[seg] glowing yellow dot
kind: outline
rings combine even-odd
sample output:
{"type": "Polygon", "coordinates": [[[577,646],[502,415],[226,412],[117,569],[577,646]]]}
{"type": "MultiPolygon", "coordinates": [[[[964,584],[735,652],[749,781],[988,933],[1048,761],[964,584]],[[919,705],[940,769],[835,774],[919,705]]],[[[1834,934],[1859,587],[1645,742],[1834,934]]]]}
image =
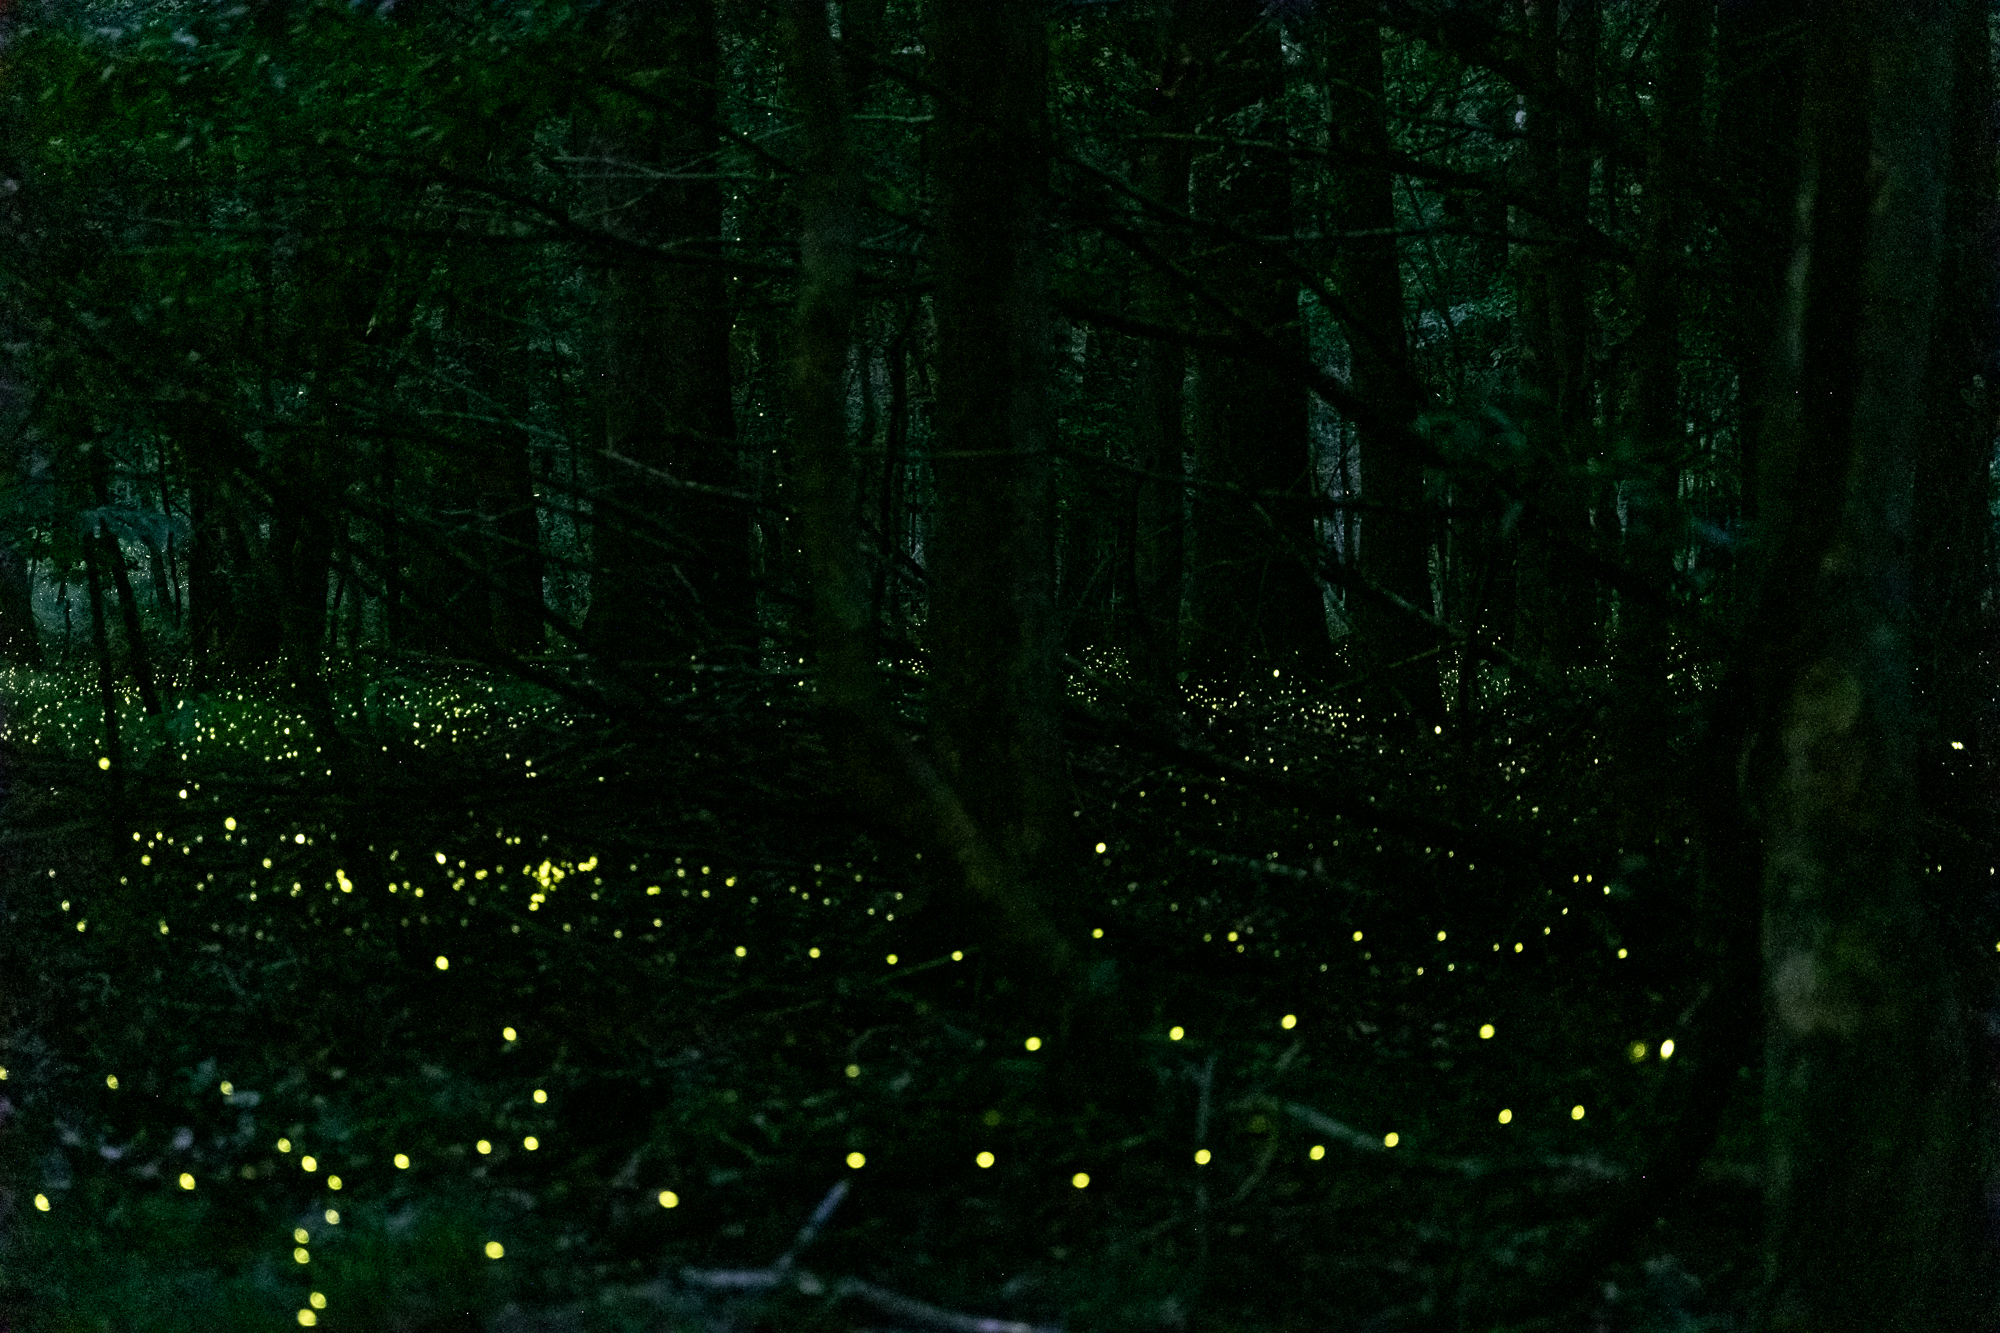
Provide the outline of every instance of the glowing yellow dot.
{"type": "Polygon", "coordinates": [[[410,1159],[406,1154],[400,1153],[396,1153],[393,1159],[393,1163],[397,1169],[407,1169],[410,1165],[410,1159]]]}
{"type": "Polygon", "coordinates": [[[1491,1039],[1495,1034],[1495,1029],[1493,1025],[1489,1023],[1481,1025],[1479,1029],[1478,1034],[1481,1039],[1491,1039]]]}
{"type": "Polygon", "coordinates": [[[1400,1136],[1397,1132],[1391,1131],[1384,1136],[1383,1144],[1387,1148],[1394,1148],[1400,1143],[1400,1136]]]}
{"type": "Polygon", "coordinates": [[[193,1175],[189,1173],[181,1173],[178,1179],[178,1182],[181,1188],[186,1191],[193,1191],[196,1187],[196,1181],[193,1175]]]}
{"type": "Polygon", "coordinates": [[[1642,1061],[1646,1058],[1648,1051],[1647,1043],[1641,1042],[1634,1042],[1628,1048],[1628,1056],[1634,1063],[1642,1061]]]}
{"type": "Polygon", "coordinates": [[[976,1165],[983,1169],[991,1168],[995,1161],[994,1153],[988,1151],[980,1151],[975,1158],[976,1165]]]}
{"type": "Polygon", "coordinates": [[[1288,1030],[1293,1029],[1297,1023],[1296,1015],[1290,1014],[1285,1014],[1280,1021],[1281,1028],[1288,1030]]]}
{"type": "Polygon", "coordinates": [[[886,963],[890,966],[894,966],[898,964],[899,958],[897,954],[891,953],[886,956],[886,963]]]}
{"type": "Polygon", "coordinates": [[[1105,853],[1107,849],[1107,844],[1103,842],[1099,842],[1095,844],[1095,852],[1101,855],[1105,853]]]}
{"type": "Polygon", "coordinates": [[[1041,1039],[1037,1036],[1029,1036],[1024,1043],[1025,1049],[1031,1052],[1038,1051],[1042,1045],[1041,1039]]]}
{"type": "Polygon", "coordinates": [[[340,1222],[340,1213],[335,1209],[330,1208],[323,1211],[323,1216],[325,1221],[331,1225],[338,1225],[340,1222]]]}
{"type": "Polygon", "coordinates": [[[1090,1178],[1088,1174],[1083,1172],[1078,1172],[1072,1176],[1071,1181],[1073,1187],[1080,1190],[1086,1188],[1090,1182],[1090,1178]]]}
{"type": "Polygon", "coordinates": [[[845,1069],[846,1076],[850,1078],[858,1078],[861,1071],[857,1064],[848,1064],[845,1069]]]}
{"type": "Polygon", "coordinates": [[[1207,1165],[1211,1159],[1211,1153],[1209,1149],[1203,1148],[1197,1150],[1194,1155],[1194,1160],[1197,1165],[1207,1165]]]}
{"type": "Polygon", "coordinates": [[[490,1154],[492,1150],[491,1142],[485,1139],[477,1140],[475,1145],[476,1151],[482,1155],[490,1154]]]}
{"type": "Polygon", "coordinates": [[[1503,1125],[1510,1123],[1513,1118],[1513,1114],[1511,1109],[1503,1109],[1498,1113],[1498,1122],[1503,1125]]]}
{"type": "Polygon", "coordinates": [[[449,959],[445,956],[439,954],[434,961],[436,969],[441,971],[448,970],[449,966],[449,959]]]}
{"type": "Polygon", "coordinates": [[[523,1147],[529,1151],[537,1151],[540,1145],[538,1139],[534,1136],[526,1136],[523,1140],[523,1147]]]}
{"type": "Polygon", "coordinates": [[[1185,1035],[1184,1029],[1179,1026],[1175,1026],[1169,1029],[1168,1035],[1170,1040],[1175,1041],[1181,1041],[1185,1035]]]}
{"type": "Polygon", "coordinates": [[[1586,1113],[1584,1105],[1578,1104],[1573,1106],[1570,1113],[1572,1120],[1580,1120],[1584,1118],[1586,1113]]]}
{"type": "Polygon", "coordinates": [[[852,1169],[860,1169],[866,1165],[866,1158],[863,1153],[857,1151],[848,1153],[845,1159],[847,1166],[852,1169]]]}
{"type": "Polygon", "coordinates": [[[102,770],[108,770],[110,766],[110,761],[108,757],[100,757],[98,761],[98,767],[102,770]]]}
{"type": "Polygon", "coordinates": [[[317,1316],[311,1308],[301,1308],[296,1315],[297,1322],[303,1327],[314,1327],[317,1322],[317,1316]]]}
{"type": "Polygon", "coordinates": [[[1309,1151],[1308,1155],[1310,1160],[1316,1161],[1324,1159],[1325,1151],[1324,1145],[1315,1144],[1309,1151]]]}
{"type": "Polygon", "coordinates": [[[107,1087],[112,1090],[117,1090],[119,1086],[118,1078],[114,1075],[107,1075],[105,1082],[107,1087]]]}
{"type": "Polygon", "coordinates": [[[747,947],[739,945],[734,948],[734,955],[739,958],[747,956],[747,947]]]}
{"type": "MultiPolygon", "coordinates": [[[[963,960],[964,955],[962,951],[954,950],[950,956],[954,962],[963,960]]],[[[817,950],[814,950],[814,954],[817,955],[817,950]]]]}
{"type": "Polygon", "coordinates": [[[1621,947],[1617,952],[1617,958],[1624,959],[1628,957],[1628,950],[1621,947]]]}
{"type": "Polygon", "coordinates": [[[503,1039],[510,1042],[516,1040],[516,1030],[512,1026],[502,1028],[503,1039]]]}
{"type": "Polygon", "coordinates": [[[318,1165],[316,1158],[309,1155],[302,1158],[300,1164],[303,1170],[310,1173],[317,1171],[318,1165]]]}
{"type": "Polygon", "coordinates": [[[1438,942],[1444,942],[1447,938],[1447,933],[1441,930],[1436,933],[1436,938],[1438,942]]]}
{"type": "Polygon", "coordinates": [[[497,1260],[504,1257],[505,1251],[504,1246],[499,1241],[487,1241],[484,1247],[484,1254],[491,1260],[497,1260]]]}
{"type": "Polygon", "coordinates": [[[34,1198],[34,1206],[38,1211],[47,1212],[50,1210],[50,1202],[45,1194],[37,1193],[34,1198]]]}
{"type": "Polygon", "coordinates": [[[817,945],[808,949],[808,956],[815,959],[820,957],[821,952],[817,945]]]}
{"type": "Polygon", "coordinates": [[[532,1099],[535,1103],[540,1104],[546,1103],[548,1099],[546,1091],[538,1088],[533,1091],[532,1095],[532,1099]]]}
{"type": "Polygon", "coordinates": [[[1662,1060],[1671,1059],[1675,1049],[1675,1042],[1670,1038],[1661,1043],[1659,1050],[1659,1056],[1662,1060]]]}
{"type": "Polygon", "coordinates": [[[1363,931],[1357,930],[1353,932],[1352,938],[1353,942],[1361,942],[1364,937],[1363,931]]]}
{"type": "Polygon", "coordinates": [[[308,1250],[302,1247],[299,1247],[294,1250],[293,1255],[295,1262],[301,1264],[307,1264],[310,1260],[310,1255],[308,1250]]]}
{"type": "Polygon", "coordinates": [[[680,1201],[678,1195],[670,1190],[662,1190],[657,1197],[660,1206],[665,1209],[671,1209],[677,1207],[680,1201]]]}
{"type": "Polygon", "coordinates": [[[1092,937],[1095,939],[1101,939],[1104,934],[1102,928],[1094,928],[1092,931],[1092,937]]]}

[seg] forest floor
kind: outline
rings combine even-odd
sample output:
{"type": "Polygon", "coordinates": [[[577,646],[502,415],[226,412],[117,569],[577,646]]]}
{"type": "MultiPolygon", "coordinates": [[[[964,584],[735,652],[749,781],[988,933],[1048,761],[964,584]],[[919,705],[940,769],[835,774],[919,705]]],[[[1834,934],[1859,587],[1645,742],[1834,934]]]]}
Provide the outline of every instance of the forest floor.
{"type": "Polygon", "coordinates": [[[1066,892],[1135,1019],[1122,1055],[1143,1086],[1106,1091],[1045,1005],[937,905],[921,853],[856,821],[815,740],[807,678],[797,671],[682,668],[658,679],[646,709],[610,718],[563,693],[447,663],[358,660],[331,680],[344,740],[332,755],[281,684],[169,696],[157,718],[126,707],[123,769],[102,770],[102,712],[82,675],[15,673],[0,746],[0,1326],[17,1330],[876,1329],[1735,1329],[1752,1276],[1756,1218],[1750,1098],[1740,1096],[1695,1188],[1580,1283],[1551,1276],[1647,1162],[1685,1091],[1673,1043],[1703,991],[1687,925],[1695,871],[1679,836],[1632,847],[1590,708],[1482,709],[1486,725],[1391,742],[1330,700],[1291,690],[1189,700],[1170,724],[1129,706],[1113,664],[1078,665],[1070,688],[1076,831],[1066,892]]]}

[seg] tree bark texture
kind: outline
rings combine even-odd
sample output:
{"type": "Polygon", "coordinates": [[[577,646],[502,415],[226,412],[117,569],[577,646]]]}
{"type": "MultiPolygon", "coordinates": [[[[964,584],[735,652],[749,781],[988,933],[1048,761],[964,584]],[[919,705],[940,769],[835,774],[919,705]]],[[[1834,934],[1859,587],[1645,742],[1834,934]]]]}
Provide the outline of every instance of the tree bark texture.
{"type": "MultiPolygon", "coordinates": [[[[1357,564],[1364,581],[1428,612],[1434,604],[1423,462],[1408,432],[1424,396],[1410,357],[1393,195],[1395,180],[1389,169],[1381,32],[1373,4],[1351,2],[1328,6],[1318,30],[1327,96],[1331,166],[1326,230],[1340,237],[1329,279],[1342,304],[1354,390],[1375,404],[1382,420],[1357,426],[1361,497],[1368,507],[1360,519],[1357,564]]],[[[1442,716],[1442,694],[1435,656],[1410,660],[1437,646],[1437,635],[1386,600],[1369,597],[1365,588],[1349,595],[1349,611],[1374,668],[1379,705],[1432,724],[1442,716]]]]}
{"type": "Polygon", "coordinates": [[[722,200],[713,172],[719,75],[714,0],[669,5],[623,0],[608,17],[608,63],[664,104],[613,99],[603,114],[593,152],[603,160],[606,226],[627,244],[611,254],[604,292],[604,455],[597,470],[593,535],[595,566],[586,629],[600,648],[617,656],[656,660],[694,650],[753,648],[756,625],[748,511],[738,498],[742,484],[731,394],[730,309],[720,270],[708,261],[721,234],[722,200]]]}
{"type": "Polygon", "coordinates": [[[929,564],[932,581],[928,642],[932,661],[933,737],[947,776],[1004,857],[1030,867],[1052,854],[1069,792],[1056,718],[1059,694],[1053,564],[1053,326],[1045,289],[1046,192],[1049,157],[1045,18],[1033,0],[995,0],[984,5],[938,4],[930,11],[931,45],[941,89],[936,128],[936,523],[929,564]]]}
{"type": "MultiPolygon", "coordinates": [[[[1290,664],[1310,672],[1324,671],[1331,654],[1323,591],[1311,568],[1315,536],[1307,507],[1253,503],[1249,496],[1266,492],[1305,499],[1313,493],[1306,388],[1281,366],[1205,350],[1197,352],[1194,451],[1199,480],[1219,485],[1196,488],[1193,496],[1188,597],[1189,664],[1204,675],[1225,679],[1255,667],[1290,664]]],[[[1193,163],[1193,204],[1197,218],[1220,229],[1201,238],[1210,251],[1205,267],[1211,293],[1288,351],[1303,349],[1298,283],[1277,252],[1255,238],[1289,233],[1293,227],[1291,157],[1256,142],[1283,139],[1284,66],[1277,22],[1263,0],[1188,0],[1185,30],[1200,69],[1199,125],[1228,142],[1203,152],[1193,163]]]]}
{"type": "Polygon", "coordinates": [[[1915,721],[1910,658],[1914,471],[1926,391],[1945,218],[1957,5],[1853,0],[1821,10],[1810,37],[1798,243],[1790,266],[1778,406],[1761,460],[1763,570],[1751,632],[1758,657],[1756,727],[1745,769],[1764,834],[1763,930],[1769,1282],[1765,1326],[1780,1332],[1986,1329],[1993,1319],[1967,1021],[1940,909],[1916,863],[1915,721]]]}

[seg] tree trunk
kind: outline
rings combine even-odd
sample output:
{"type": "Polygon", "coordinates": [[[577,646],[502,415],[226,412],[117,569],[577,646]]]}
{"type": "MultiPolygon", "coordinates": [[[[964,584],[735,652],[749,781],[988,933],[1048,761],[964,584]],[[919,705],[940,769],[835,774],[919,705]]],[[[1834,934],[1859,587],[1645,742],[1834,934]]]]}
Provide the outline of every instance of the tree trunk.
{"type": "Polygon", "coordinates": [[[941,2],[932,9],[932,50],[941,87],[936,131],[936,525],[930,556],[933,735],[948,778],[1002,854],[1029,868],[1054,853],[1068,792],[1056,720],[1059,687],[1053,594],[1052,319],[1046,300],[1043,238],[1049,146],[1046,38],[1041,7],[1026,0],[994,0],[975,6],[941,2]]]}
{"type": "MultiPolygon", "coordinates": [[[[1214,678],[1227,678],[1255,668],[1286,666],[1321,674],[1332,657],[1322,588],[1310,567],[1315,535],[1308,507],[1252,502],[1245,494],[1274,493],[1303,500],[1313,494],[1306,388],[1282,366],[1205,351],[1196,353],[1195,461],[1200,480],[1237,491],[1234,495],[1205,486],[1194,492],[1189,595],[1189,665],[1214,678]]],[[[1262,0],[1190,0],[1187,30],[1190,48],[1201,63],[1201,121],[1211,131],[1236,140],[1282,139],[1285,74],[1277,23],[1262,0]]],[[[1292,231],[1291,158],[1282,152],[1231,143],[1195,159],[1192,202],[1197,215],[1247,237],[1281,236],[1292,231]]],[[[1297,282],[1267,243],[1205,239],[1215,252],[1204,269],[1211,290],[1283,347],[1302,350],[1297,282]]]]}
{"type": "Polygon", "coordinates": [[[1968,1020],[1949,961],[1956,944],[1919,871],[1909,624],[1914,464],[1922,422],[1946,199],[1956,5],[1911,6],[1863,0],[1821,10],[1810,38],[1798,248],[1790,268],[1784,373],[1761,465],[1763,572],[1752,631],[1758,656],[1755,735],[1745,768],[1763,824],[1769,1235],[1767,1326],[1774,1330],[1972,1330],[1992,1323],[1968,1020]]]}
{"type": "Polygon", "coordinates": [[[1522,155],[1526,189],[1556,216],[1521,211],[1517,226],[1528,242],[1516,247],[1520,368],[1528,434],[1542,462],[1539,488],[1521,519],[1521,544],[1516,572],[1517,648],[1561,670],[1587,661],[1597,628],[1596,590],[1574,549],[1589,542],[1587,468],[1595,432],[1590,337],[1592,325],[1590,272],[1574,230],[1587,219],[1593,155],[1580,127],[1562,110],[1566,101],[1592,102],[1599,15],[1591,0],[1527,0],[1528,48],[1536,81],[1527,106],[1527,138],[1522,155]]]}
{"type": "MultiPolygon", "coordinates": [[[[1357,426],[1361,498],[1368,504],[1359,522],[1358,569],[1366,581],[1427,612],[1434,606],[1423,462],[1402,430],[1414,421],[1423,399],[1406,336],[1402,274],[1394,230],[1393,177],[1387,166],[1388,148],[1381,36],[1374,5],[1351,1],[1328,10],[1319,28],[1328,110],[1329,146],[1332,162],[1326,227],[1339,237],[1330,283],[1343,301],[1353,389],[1378,407],[1381,420],[1357,426]]],[[[1385,600],[1368,596],[1365,588],[1349,595],[1349,613],[1375,668],[1375,696],[1384,710],[1406,713],[1428,726],[1442,718],[1442,694],[1436,657],[1409,660],[1439,645],[1436,634],[1385,600]]]]}
{"type": "Polygon", "coordinates": [[[722,203],[711,160],[717,141],[718,51],[714,0],[668,6],[625,0],[610,15],[611,64],[649,83],[667,105],[659,110],[622,102],[608,105],[598,130],[597,155],[606,159],[606,216],[627,241],[656,248],[692,244],[697,253],[687,257],[614,255],[605,289],[604,449],[594,500],[595,570],[586,629],[601,649],[616,656],[655,659],[709,648],[749,652],[757,636],[747,510],[727,494],[742,488],[731,394],[730,309],[720,269],[702,261],[721,232],[722,203]]]}

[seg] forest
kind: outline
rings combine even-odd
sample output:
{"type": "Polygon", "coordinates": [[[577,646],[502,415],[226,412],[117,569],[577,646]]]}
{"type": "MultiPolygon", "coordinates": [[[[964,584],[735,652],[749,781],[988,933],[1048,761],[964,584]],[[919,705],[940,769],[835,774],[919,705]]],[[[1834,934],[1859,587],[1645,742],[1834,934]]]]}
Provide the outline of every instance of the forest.
{"type": "Polygon", "coordinates": [[[1102,1333],[1972,1333],[2000,1319],[2000,928],[1995,449],[2000,423],[2000,167],[1991,6],[1930,0],[10,0],[0,29],[0,1331],[1102,1333]]]}

